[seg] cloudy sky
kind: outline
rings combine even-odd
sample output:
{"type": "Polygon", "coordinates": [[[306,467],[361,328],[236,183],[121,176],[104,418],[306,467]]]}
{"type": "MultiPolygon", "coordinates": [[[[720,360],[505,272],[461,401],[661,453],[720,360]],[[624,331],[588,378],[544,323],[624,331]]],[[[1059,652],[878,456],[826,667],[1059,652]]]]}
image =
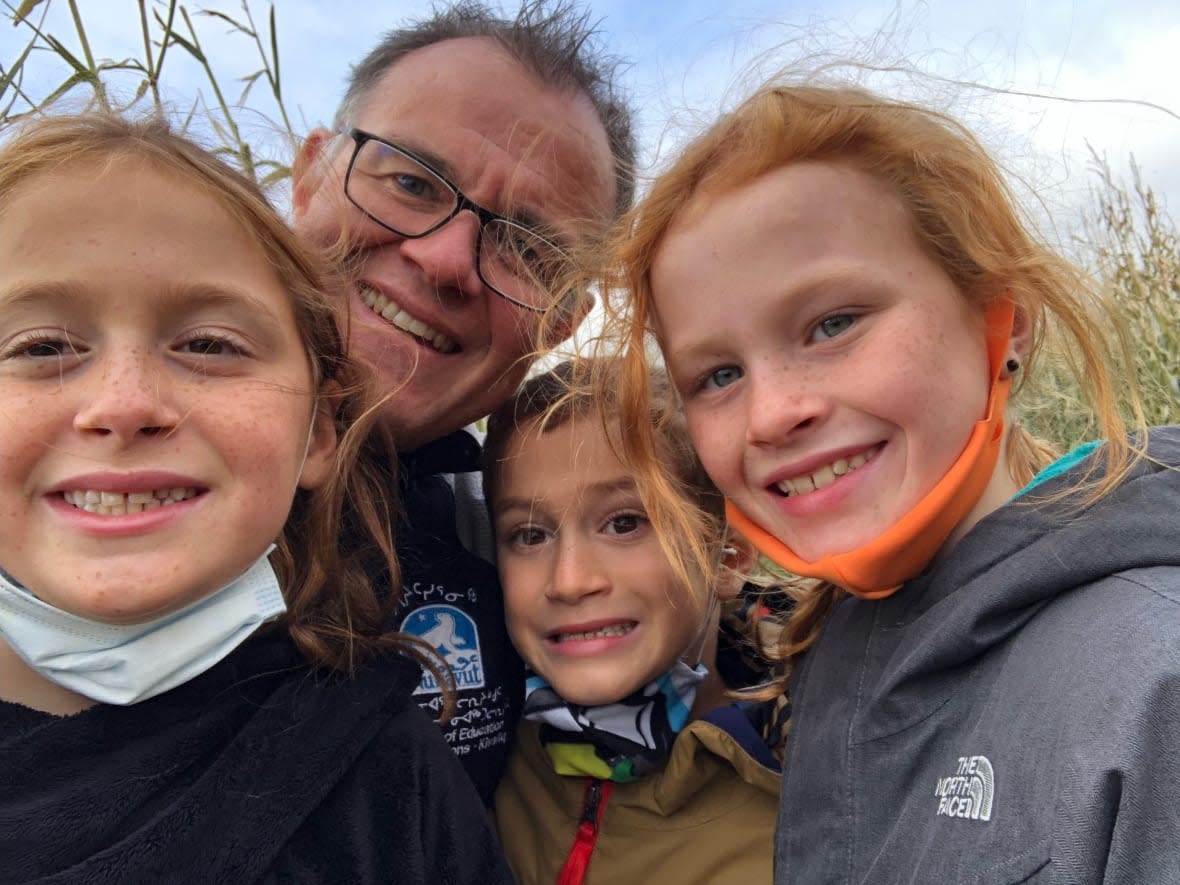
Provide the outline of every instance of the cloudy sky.
{"type": "MultiPolygon", "coordinates": [[[[1158,0],[994,0],[988,3],[863,0],[730,0],[726,3],[697,0],[589,0],[609,50],[628,62],[623,81],[639,109],[645,163],[649,166],[763,78],[786,66],[804,70],[834,59],[854,59],[872,68],[904,68],[904,73],[859,73],[872,87],[938,104],[968,121],[1050,211],[1068,215],[1094,179],[1088,167],[1088,145],[1109,158],[1117,173],[1127,172],[1133,154],[1147,182],[1165,197],[1173,215],[1180,214],[1180,81],[1174,66],[1180,48],[1180,4],[1158,0]]],[[[277,0],[277,19],[287,105],[297,132],[331,119],[349,62],[360,57],[379,33],[430,8],[426,0],[277,0]]],[[[135,0],[80,0],[94,55],[117,58],[140,54],[135,0]]],[[[253,45],[214,19],[195,20],[203,44],[223,78],[244,75],[257,68],[253,45]]],[[[167,79],[169,97],[181,109],[209,91],[196,65],[178,63],[167,79]]],[[[59,61],[47,57],[31,64],[26,84],[30,91],[45,90],[64,77],[59,61]]],[[[77,47],[65,0],[50,0],[46,30],[77,47]]],[[[28,32],[0,24],[0,64],[8,64],[19,52],[28,32]]],[[[240,16],[240,0],[207,0],[204,5],[240,16]]],[[[255,0],[251,6],[263,25],[268,4],[255,0]]],[[[261,118],[257,125],[262,138],[272,126],[261,118]]],[[[254,93],[263,114],[274,112],[254,93]]]]}

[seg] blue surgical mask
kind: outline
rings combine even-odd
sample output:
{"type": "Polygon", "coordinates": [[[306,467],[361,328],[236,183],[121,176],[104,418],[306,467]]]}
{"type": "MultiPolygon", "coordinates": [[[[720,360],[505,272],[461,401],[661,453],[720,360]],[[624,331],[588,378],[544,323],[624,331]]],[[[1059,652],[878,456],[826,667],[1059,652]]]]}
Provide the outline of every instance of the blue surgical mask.
{"type": "Polygon", "coordinates": [[[46,679],[100,703],[127,705],[158,695],[201,675],[232,652],[264,623],[282,614],[286,608],[277,579],[267,557],[273,546],[241,576],[219,590],[178,611],[143,624],[112,625],[80,617],[43,602],[0,571],[0,636],[21,659],[46,679]]]}

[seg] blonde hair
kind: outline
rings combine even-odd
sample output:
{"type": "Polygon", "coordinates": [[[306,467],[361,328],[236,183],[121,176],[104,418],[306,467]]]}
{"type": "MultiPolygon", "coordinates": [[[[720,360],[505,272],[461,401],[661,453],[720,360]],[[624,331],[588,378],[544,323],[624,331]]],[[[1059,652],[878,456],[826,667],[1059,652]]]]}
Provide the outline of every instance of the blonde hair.
{"type": "MultiPolygon", "coordinates": [[[[855,86],[775,85],[762,88],[692,142],[623,221],[612,247],[617,276],[607,281],[606,290],[624,294],[608,304],[607,339],[617,341],[623,445],[650,494],[659,499],[648,513],[661,533],[690,538],[697,518],[670,498],[646,421],[648,347],[654,335],[650,274],[656,254],[672,226],[687,213],[700,209],[699,197],[734,190],[781,166],[806,160],[848,164],[889,185],[905,205],[919,243],[970,302],[979,307],[1002,295],[1014,301],[1031,323],[1032,343],[1020,380],[1035,370],[1050,319],[1076,355],[1074,370],[1106,441],[1101,460],[1084,482],[1086,503],[1104,496],[1123,480],[1141,453],[1128,439],[1126,423],[1117,405],[1115,367],[1130,351],[1120,323],[1098,317],[1099,296],[1083,273],[1034,237],[997,165],[970,132],[950,117],[912,104],[884,99],[855,86]]],[[[797,603],[779,650],[785,659],[809,647],[842,591],[830,586],[811,583],[795,592],[797,603]]],[[[1055,455],[1053,448],[1014,425],[1007,436],[1007,458],[1014,480],[1022,486],[1055,455]]],[[[705,550],[692,550],[698,561],[707,562],[705,550]]],[[[1141,428],[1142,422],[1133,392],[1130,399],[1141,428]]]]}
{"type": "Polygon", "coordinates": [[[394,647],[421,659],[420,651],[409,639],[388,634],[388,624],[399,597],[400,573],[393,545],[393,529],[397,508],[392,442],[379,435],[375,399],[364,371],[348,357],[335,306],[344,301],[327,262],[297,239],[254,182],[172,130],[162,118],[130,119],[98,112],[24,120],[0,147],[0,213],[15,190],[36,177],[66,172],[85,164],[109,164],[129,159],[146,163],[213,198],[237,222],[268,261],[290,297],[298,332],[308,355],[316,408],[331,408],[339,441],[332,475],[319,489],[298,491],[272,558],[288,607],[283,625],[304,657],[315,665],[348,672],[378,648],[394,647]],[[369,576],[384,573],[389,577],[391,592],[377,593],[369,576]]]}

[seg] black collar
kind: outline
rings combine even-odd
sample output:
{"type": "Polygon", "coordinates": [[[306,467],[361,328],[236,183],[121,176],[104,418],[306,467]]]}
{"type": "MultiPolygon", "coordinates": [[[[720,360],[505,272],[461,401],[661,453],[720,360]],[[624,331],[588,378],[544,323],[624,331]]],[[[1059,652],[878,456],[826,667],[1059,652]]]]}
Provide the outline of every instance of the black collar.
{"type": "Polygon", "coordinates": [[[399,458],[405,476],[414,477],[447,473],[468,473],[480,470],[480,444],[473,435],[465,430],[458,430],[421,446],[413,451],[401,454],[399,458]]]}

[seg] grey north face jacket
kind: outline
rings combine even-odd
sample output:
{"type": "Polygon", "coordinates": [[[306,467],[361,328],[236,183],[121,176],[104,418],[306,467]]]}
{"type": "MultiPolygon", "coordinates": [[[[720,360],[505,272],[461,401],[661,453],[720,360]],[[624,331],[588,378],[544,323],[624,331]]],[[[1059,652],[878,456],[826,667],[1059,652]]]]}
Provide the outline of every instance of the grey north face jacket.
{"type": "Polygon", "coordinates": [[[1080,513],[1067,502],[1038,505],[1037,500],[1076,483],[1084,464],[1050,480],[986,517],[938,564],[879,602],[845,598],[792,679],[793,719],[785,760],[776,850],[776,883],[1104,883],[1180,883],[1180,471],[1180,427],[1152,431],[1149,452],[1160,464],[1145,462],[1114,493],[1080,513]]]}

